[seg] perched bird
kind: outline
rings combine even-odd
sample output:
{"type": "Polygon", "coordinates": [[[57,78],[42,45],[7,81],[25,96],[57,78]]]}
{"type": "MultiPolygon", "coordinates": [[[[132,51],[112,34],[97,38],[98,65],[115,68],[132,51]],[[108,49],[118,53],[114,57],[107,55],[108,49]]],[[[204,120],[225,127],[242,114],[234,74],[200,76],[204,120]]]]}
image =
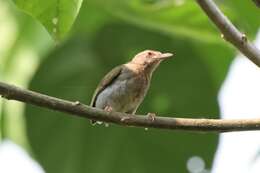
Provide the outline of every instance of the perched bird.
{"type": "MultiPolygon", "coordinates": [[[[131,114],[135,114],[139,106],[142,102],[149,88],[152,75],[154,71],[159,65],[162,61],[174,55],[170,53],[162,53],[158,51],[150,50],[146,50],[139,53],[129,62],[125,64],[120,65],[111,70],[101,81],[97,87],[92,98],[91,105],[92,107],[96,107],[110,112],[111,111],[127,113],[131,114]]],[[[97,121],[92,121],[93,124],[97,121]]]]}

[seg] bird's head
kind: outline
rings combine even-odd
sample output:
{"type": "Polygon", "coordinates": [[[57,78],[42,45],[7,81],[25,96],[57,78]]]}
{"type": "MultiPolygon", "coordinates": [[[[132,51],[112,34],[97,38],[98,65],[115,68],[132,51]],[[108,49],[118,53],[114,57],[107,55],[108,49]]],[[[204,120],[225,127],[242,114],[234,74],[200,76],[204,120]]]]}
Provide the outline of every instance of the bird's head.
{"type": "Polygon", "coordinates": [[[171,53],[162,53],[158,51],[150,50],[146,50],[139,53],[133,58],[131,62],[135,64],[142,65],[147,72],[153,72],[160,63],[160,62],[173,56],[173,54],[171,53]]]}

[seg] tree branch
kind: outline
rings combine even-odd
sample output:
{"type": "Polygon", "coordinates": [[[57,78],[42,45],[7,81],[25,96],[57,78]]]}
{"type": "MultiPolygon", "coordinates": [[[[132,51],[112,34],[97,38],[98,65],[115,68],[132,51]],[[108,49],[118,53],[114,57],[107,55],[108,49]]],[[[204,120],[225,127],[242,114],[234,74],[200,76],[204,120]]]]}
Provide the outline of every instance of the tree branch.
{"type": "Polygon", "coordinates": [[[15,100],[34,105],[67,113],[71,115],[78,116],[85,118],[101,121],[118,124],[119,125],[136,126],[143,127],[149,127],[163,129],[186,130],[196,132],[194,131],[213,132],[224,132],[239,131],[260,130],[260,119],[235,119],[231,120],[212,119],[199,119],[183,118],[161,117],[156,117],[153,122],[149,117],[142,115],[132,115],[123,113],[115,112],[108,112],[98,109],[87,106],[78,102],[73,102],[56,98],[35,92],[19,88],[15,86],[0,82],[0,95],[6,99],[15,100]]]}
{"type": "Polygon", "coordinates": [[[260,8],[260,0],[253,0],[253,1],[258,8],[260,8]]]}
{"type": "Polygon", "coordinates": [[[197,2],[211,20],[218,28],[222,33],[224,38],[232,44],[238,49],[248,58],[253,62],[259,67],[260,67],[260,50],[258,49],[252,44],[248,41],[246,35],[241,33],[230,21],[220,10],[214,2],[213,0],[197,0],[197,2]]]}

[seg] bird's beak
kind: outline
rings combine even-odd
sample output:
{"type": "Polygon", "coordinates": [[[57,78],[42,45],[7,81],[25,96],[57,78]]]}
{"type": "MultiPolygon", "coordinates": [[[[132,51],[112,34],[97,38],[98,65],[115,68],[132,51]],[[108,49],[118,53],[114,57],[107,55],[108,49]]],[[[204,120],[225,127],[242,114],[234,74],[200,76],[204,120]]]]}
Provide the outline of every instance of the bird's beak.
{"type": "Polygon", "coordinates": [[[168,58],[173,56],[173,54],[171,53],[163,53],[161,54],[155,58],[161,60],[168,59],[168,58]]]}

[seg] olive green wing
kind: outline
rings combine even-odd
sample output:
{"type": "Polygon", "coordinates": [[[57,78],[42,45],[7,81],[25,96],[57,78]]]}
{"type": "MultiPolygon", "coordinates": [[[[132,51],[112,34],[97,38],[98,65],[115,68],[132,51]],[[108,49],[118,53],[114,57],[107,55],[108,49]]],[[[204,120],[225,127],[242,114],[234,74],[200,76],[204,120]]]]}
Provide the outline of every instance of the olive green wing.
{"type": "Polygon", "coordinates": [[[106,75],[105,76],[101,81],[98,86],[93,95],[92,98],[90,106],[95,107],[96,97],[97,99],[98,94],[102,91],[108,86],[113,83],[114,80],[121,74],[122,70],[122,65],[121,65],[119,66],[118,66],[114,68],[106,75]]]}

